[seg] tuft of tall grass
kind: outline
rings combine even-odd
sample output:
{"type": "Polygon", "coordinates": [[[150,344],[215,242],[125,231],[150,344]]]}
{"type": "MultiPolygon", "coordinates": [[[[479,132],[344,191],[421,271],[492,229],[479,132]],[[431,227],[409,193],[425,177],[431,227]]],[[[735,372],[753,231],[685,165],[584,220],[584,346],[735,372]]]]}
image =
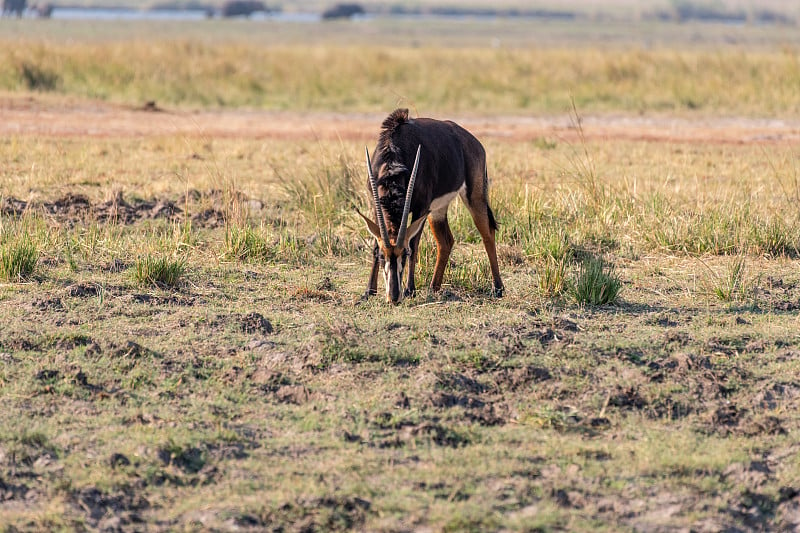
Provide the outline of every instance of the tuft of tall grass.
{"type": "Polygon", "coordinates": [[[152,254],[146,254],[136,260],[133,270],[133,279],[141,286],[147,286],[147,285],[170,288],[177,287],[185,273],[186,269],[186,263],[184,259],[175,259],[164,256],[159,256],[152,254]]]}
{"type": "Polygon", "coordinates": [[[615,272],[613,266],[608,268],[602,259],[590,256],[582,262],[578,271],[570,286],[570,293],[579,304],[601,305],[612,304],[616,301],[622,287],[621,281],[615,272]]]}
{"type": "Polygon", "coordinates": [[[553,256],[546,256],[540,263],[538,274],[538,287],[541,295],[548,298],[557,297],[564,293],[567,287],[567,274],[569,263],[568,258],[564,256],[558,258],[553,256]]]}
{"type": "Polygon", "coordinates": [[[0,279],[7,282],[20,281],[27,279],[34,273],[39,257],[39,251],[31,238],[26,234],[13,238],[4,240],[0,245],[0,279]]]}
{"type": "Polygon", "coordinates": [[[722,274],[718,274],[707,265],[703,263],[709,271],[711,278],[710,284],[711,292],[718,300],[725,302],[732,302],[745,299],[751,293],[755,280],[747,280],[747,274],[746,261],[744,256],[737,256],[730,259],[726,265],[722,274]]]}
{"type": "Polygon", "coordinates": [[[270,258],[272,253],[271,248],[263,234],[248,226],[241,227],[234,224],[227,224],[225,230],[225,248],[223,256],[225,260],[234,261],[249,261],[266,260],[270,258]]]}
{"type": "Polygon", "coordinates": [[[349,161],[343,153],[335,154],[321,153],[321,167],[299,170],[291,176],[273,164],[273,169],[283,190],[288,197],[290,206],[305,214],[306,218],[319,228],[330,222],[337,222],[343,214],[347,211],[358,191],[365,191],[365,187],[357,187],[357,178],[360,174],[362,167],[349,161]]]}

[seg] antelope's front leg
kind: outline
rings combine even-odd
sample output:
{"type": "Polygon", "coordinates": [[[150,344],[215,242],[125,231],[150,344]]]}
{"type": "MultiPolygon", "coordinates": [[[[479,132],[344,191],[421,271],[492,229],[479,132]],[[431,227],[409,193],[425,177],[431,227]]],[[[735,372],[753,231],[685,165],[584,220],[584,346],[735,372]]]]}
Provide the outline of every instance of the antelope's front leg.
{"type": "Polygon", "coordinates": [[[418,258],[418,247],[422,232],[421,231],[409,242],[410,254],[408,261],[408,271],[406,288],[404,294],[407,297],[412,297],[416,295],[415,280],[415,271],[418,258]]]}
{"type": "Polygon", "coordinates": [[[373,262],[368,281],[367,288],[362,298],[366,299],[370,296],[377,294],[377,282],[379,266],[379,256],[380,252],[378,244],[376,242],[373,248],[373,262]]]}

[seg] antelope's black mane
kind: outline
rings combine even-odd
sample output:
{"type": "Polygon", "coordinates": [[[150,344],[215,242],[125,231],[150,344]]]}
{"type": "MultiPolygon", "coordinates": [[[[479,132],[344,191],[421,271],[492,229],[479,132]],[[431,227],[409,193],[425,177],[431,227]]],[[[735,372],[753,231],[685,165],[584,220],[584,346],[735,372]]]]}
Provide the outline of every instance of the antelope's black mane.
{"type": "Polygon", "coordinates": [[[377,153],[379,169],[383,168],[378,178],[378,185],[384,189],[385,193],[380,200],[381,206],[390,224],[396,230],[401,221],[405,199],[407,185],[410,174],[410,168],[403,162],[409,158],[409,154],[404,154],[394,141],[394,136],[399,133],[399,128],[403,125],[409,123],[408,109],[396,109],[384,120],[379,137],[377,153]]]}

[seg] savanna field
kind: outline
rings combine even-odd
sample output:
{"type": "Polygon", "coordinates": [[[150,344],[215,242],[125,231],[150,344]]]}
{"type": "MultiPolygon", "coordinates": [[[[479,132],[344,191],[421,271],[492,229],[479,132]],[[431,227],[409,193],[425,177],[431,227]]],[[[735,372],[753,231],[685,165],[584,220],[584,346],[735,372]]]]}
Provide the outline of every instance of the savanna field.
{"type": "Polygon", "coordinates": [[[800,527],[800,106],[800,42],[798,26],[578,18],[572,21],[466,18],[435,22],[380,18],[349,22],[280,24],[269,20],[131,21],[0,20],[0,523],[3,531],[789,531],[800,527]],[[416,295],[393,307],[380,295],[364,301],[373,240],[354,209],[368,210],[364,146],[374,147],[382,119],[398,106],[413,115],[456,120],[485,145],[505,296],[493,298],[487,257],[468,211],[457,200],[448,212],[456,241],[441,292],[428,291],[437,249],[428,229],[423,232],[416,295]]]}

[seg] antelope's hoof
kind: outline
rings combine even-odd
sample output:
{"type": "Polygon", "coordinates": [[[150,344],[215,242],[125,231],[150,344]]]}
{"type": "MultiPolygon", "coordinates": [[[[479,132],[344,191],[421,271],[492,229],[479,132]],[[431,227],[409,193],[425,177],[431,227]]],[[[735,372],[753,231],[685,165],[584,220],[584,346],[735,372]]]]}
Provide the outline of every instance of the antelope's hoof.
{"type": "Polygon", "coordinates": [[[498,287],[494,287],[494,296],[498,298],[502,297],[504,292],[504,287],[502,286],[498,287]]]}
{"type": "Polygon", "coordinates": [[[376,292],[374,292],[367,290],[361,295],[360,300],[362,301],[366,301],[372,296],[376,294],[376,292]]]}
{"type": "Polygon", "coordinates": [[[412,298],[416,296],[416,291],[417,290],[413,289],[406,288],[404,291],[404,297],[408,298],[412,298]]]}

